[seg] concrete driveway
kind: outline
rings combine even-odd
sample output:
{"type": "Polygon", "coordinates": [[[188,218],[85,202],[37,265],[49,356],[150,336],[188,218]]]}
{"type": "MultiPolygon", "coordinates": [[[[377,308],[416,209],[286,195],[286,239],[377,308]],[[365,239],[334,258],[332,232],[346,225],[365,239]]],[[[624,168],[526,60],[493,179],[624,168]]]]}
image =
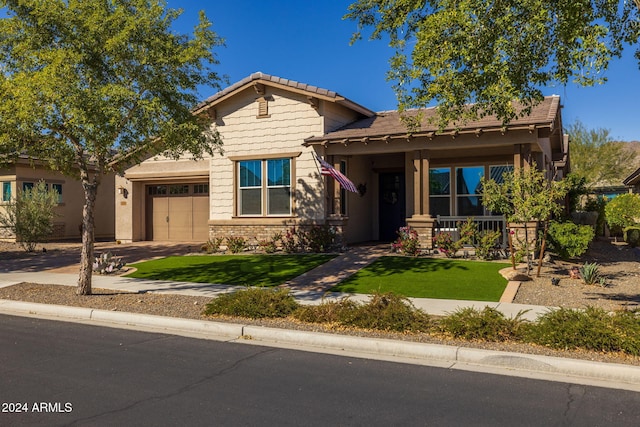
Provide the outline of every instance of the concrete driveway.
{"type": "MultiPolygon", "coordinates": [[[[19,272],[39,272],[48,271],[54,273],[77,273],[79,269],[81,243],[61,243],[55,242],[37,246],[39,251],[32,253],[26,253],[16,246],[10,250],[4,249],[0,254],[0,273],[19,272]],[[47,252],[41,251],[43,246],[47,252]]],[[[99,242],[95,244],[95,256],[104,252],[111,251],[113,255],[122,257],[126,263],[131,263],[161,257],[199,252],[201,243],[191,242],[152,242],[147,241],[122,244],[115,244],[115,242],[99,242]]]]}

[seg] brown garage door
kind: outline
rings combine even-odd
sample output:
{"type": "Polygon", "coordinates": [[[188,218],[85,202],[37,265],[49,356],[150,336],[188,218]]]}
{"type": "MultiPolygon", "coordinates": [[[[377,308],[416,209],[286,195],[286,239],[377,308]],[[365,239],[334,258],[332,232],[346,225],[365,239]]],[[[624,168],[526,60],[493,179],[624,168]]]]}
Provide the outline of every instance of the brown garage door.
{"type": "Polygon", "coordinates": [[[208,191],[208,184],[174,184],[172,185],[160,185],[148,186],[147,195],[147,239],[159,241],[207,241],[208,235],[209,202],[208,191]]]}

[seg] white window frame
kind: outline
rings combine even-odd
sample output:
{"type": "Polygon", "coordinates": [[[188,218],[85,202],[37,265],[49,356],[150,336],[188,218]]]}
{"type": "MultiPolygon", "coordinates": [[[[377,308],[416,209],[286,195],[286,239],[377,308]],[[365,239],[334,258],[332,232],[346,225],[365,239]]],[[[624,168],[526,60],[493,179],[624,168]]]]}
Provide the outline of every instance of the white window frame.
{"type": "Polygon", "coordinates": [[[293,215],[293,180],[294,182],[293,170],[294,158],[287,156],[282,157],[245,159],[236,161],[236,180],[237,178],[236,202],[237,216],[244,217],[280,217],[284,216],[289,217],[293,215]],[[289,161],[289,180],[288,185],[269,185],[268,168],[269,162],[277,161],[284,160],[289,161]],[[274,213],[269,213],[269,190],[283,188],[288,189],[289,195],[289,207],[288,212],[274,213]],[[241,185],[242,181],[241,174],[243,162],[260,162],[260,185],[244,186],[241,185]],[[243,213],[243,190],[254,190],[260,188],[260,213],[243,213]]]}

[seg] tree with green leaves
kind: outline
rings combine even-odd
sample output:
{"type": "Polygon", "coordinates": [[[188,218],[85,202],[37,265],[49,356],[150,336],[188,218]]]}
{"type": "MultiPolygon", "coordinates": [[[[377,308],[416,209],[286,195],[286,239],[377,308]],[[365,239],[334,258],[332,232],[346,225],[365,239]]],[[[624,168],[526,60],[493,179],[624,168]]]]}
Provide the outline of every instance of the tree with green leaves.
{"type": "MultiPolygon", "coordinates": [[[[492,179],[483,178],[482,183],[483,203],[490,211],[505,215],[507,222],[525,224],[532,222],[543,224],[543,234],[540,240],[536,232],[536,246],[541,248],[541,256],[544,249],[549,222],[554,215],[560,215],[563,210],[562,202],[568,192],[568,185],[566,181],[558,181],[546,179],[545,172],[538,170],[535,164],[528,168],[521,168],[503,174],[503,182],[499,183],[492,179]]],[[[527,258],[530,253],[527,247],[527,258]]]]}
{"type": "MultiPolygon", "coordinates": [[[[624,48],[637,42],[639,35],[638,19],[640,0],[621,2],[617,0],[593,1],[573,0],[358,0],[350,5],[345,18],[355,21],[358,28],[351,42],[360,39],[365,29],[371,29],[370,39],[389,38],[389,45],[397,51],[392,58],[388,78],[394,82],[400,109],[429,106],[433,102],[437,103],[441,127],[457,121],[493,113],[505,123],[530,112],[531,107],[543,99],[542,88],[551,84],[565,85],[571,82],[587,86],[606,82],[605,72],[612,57],[620,57],[624,48]],[[521,108],[513,105],[513,100],[518,100],[521,108]]],[[[640,61],[640,50],[636,55],[640,61]]]]}
{"type": "Polygon", "coordinates": [[[605,211],[606,220],[610,227],[618,227],[622,229],[640,224],[640,195],[636,194],[623,194],[615,197],[606,204],[605,211]]]}
{"type": "Polygon", "coordinates": [[[587,186],[592,187],[597,185],[616,184],[620,185],[624,178],[636,169],[636,152],[628,149],[624,142],[615,141],[611,138],[609,130],[601,128],[595,129],[589,129],[579,120],[567,127],[567,132],[570,136],[571,146],[571,165],[572,173],[584,178],[587,186]]]}
{"type": "Polygon", "coordinates": [[[541,222],[548,220],[555,215],[561,215],[563,208],[562,202],[568,190],[566,181],[547,180],[545,172],[538,170],[535,164],[528,168],[518,168],[512,172],[508,172],[503,175],[503,182],[499,183],[492,179],[483,178],[482,183],[483,204],[492,212],[504,214],[508,222],[514,223],[541,222]]]}
{"type": "Polygon", "coordinates": [[[26,251],[33,252],[39,244],[53,233],[53,221],[56,215],[54,208],[58,205],[59,196],[57,192],[48,188],[44,182],[40,181],[32,188],[28,188],[23,191],[18,191],[17,197],[3,206],[4,213],[0,213],[0,224],[11,232],[26,251]]]}
{"type": "Polygon", "coordinates": [[[182,11],[168,8],[163,0],[0,0],[5,15],[0,21],[0,100],[0,159],[8,163],[21,154],[47,163],[48,167],[80,180],[84,191],[81,263],[77,293],[84,295],[91,293],[94,234],[94,209],[97,190],[103,176],[108,173],[119,172],[150,154],[161,154],[174,158],[185,155],[195,158],[216,154],[221,143],[219,135],[211,130],[209,119],[192,115],[192,109],[197,103],[197,86],[206,84],[219,88],[220,77],[212,70],[217,61],[213,49],[223,44],[202,11],[192,34],[179,34],[171,27],[182,11]]]}

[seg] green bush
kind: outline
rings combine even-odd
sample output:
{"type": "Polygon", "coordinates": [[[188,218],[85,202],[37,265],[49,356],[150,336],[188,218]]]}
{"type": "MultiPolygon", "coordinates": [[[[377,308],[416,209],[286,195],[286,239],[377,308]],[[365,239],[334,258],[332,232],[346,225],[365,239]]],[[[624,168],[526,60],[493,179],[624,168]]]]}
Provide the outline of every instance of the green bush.
{"type": "Polygon", "coordinates": [[[282,237],[282,233],[274,233],[270,239],[266,239],[258,241],[258,247],[268,254],[276,253],[278,241],[280,241],[282,237]]]}
{"type": "Polygon", "coordinates": [[[380,293],[378,292],[371,295],[370,300],[365,304],[358,306],[349,322],[349,326],[354,326],[359,328],[401,332],[423,332],[429,330],[431,322],[429,315],[420,310],[415,308],[407,298],[390,293],[380,293]]]}
{"type": "Polygon", "coordinates": [[[589,307],[584,310],[569,309],[561,308],[542,315],[538,320],[527,329],[527,340],[537,344],[560,350],[581,349],[603,352],[623,352],[635,356],[640,355],[640,316],[638,311],[619,311],[611,314],[600,308],[589,307]]]}
{"type": "Polygon", "coordinates": [[[402,227],[397,231],[398,238],[392,245],[392,250],[398,253],[401,253],[412,256],[418,256],[420,253],[420,246],[419,237],[417,231],[408,226],[402,227]]]}
{"type": "Polygon", "coordinates": [[[565,259],[573,257],[577,257],[583,255],[587,251],[589,244],[594,239],[594,231],[592,227],[588,225],[578,225],[571,222],[563,222],[563,223],[552,221],[549,227],[548,234],[549,243],[552,249],[561,257],[565,259]]]}
{"type": "Polygon", "coordinates": [[[478,225],[472,218],[468,218],[464,223],[460,222],[457,224],[460,234],[460,239],[459,243],[463,246],[467,244],[473,245],[476,257],[483,260],[491,259],[495,257],[497,243],[501,235],[501,231],[497,230],[479,230],[478,225]]]}
{"type": "Polygon", "coordinates": [[[59,201],[59,194],[54,190],[49,190],[44,181],[39,181],[33,188],[22,191],[18,190],[17,198],[8,202],[4,205],[4,213],[0,213],[0,226],[6,227],[16,238],[27,252],[33,252],[38,244],[53,233],[53,221],[56,216],[55,209],[59,201]]]}
{"type": "Polygon", "coordinates": [[[519,313],[515,318],[507,318],[499,311],[490,307],[486,307],[481,311],[471,307],[462,308],[440,320],[439,328],[444,333],[456,338],[460,338],[470,340],[477,340],[499,342],[512,340],[516,340],[522,335],[523,327],[526,323],[521,318],[523,312],[519,313]]]}
{"type": "Polygon", "coordinates": [[[347,299],[335,302],[324,302],[317,306],[308,306],[302,307],[293,314],[296,319],[307,322],[320,323],[336,323],[342,326],[376,330],[400,332],[424,332],[430,329],[431,321],[429,315],[414,307],[407,298],[390,293],[376,293],[371,296],[369,301],[364,304],[359,304],[347,299]]]}
{"type": "Polygon", "coordinates": [[[348,298],[344,298],[337,301],[331,301],[323,302],[318,305],[307,305],[301,306],[293,313],[293,317],[300,321],[310,323],[320,323],[345,325],[350,324],[350,320],[353,316],[353,314],[358,307],[358,303],[348,298]]]}
{"type": "Polygon", "coordinates": [[[618,227],[623,228],[633,226],[640,220],[640,195],[627,193],[617,196],[607,203],[605,207],[605,212],[606,220],[610,227],[618,227]]]}
{"type": "Polygon", "coordinates": [[[455,256],[455,255],[462,247],[462,240],[455,241],[451,233],[447,232],[438,232],[433,238],[433,246],[441,252],[445,254],[445,256],[450,258],[455,256]]]}
{"type": "Polygon", "coordinates": [[[220,237],[218,238],[210,239],[201,246],[201,251],[205,252],[209,254],[215,253],[219,251],[221,245],[224,240],[225,239],[220,237]]]}
{"type": "Polygon", "coordinates": [[[217,297],[205,306],[204,314],[209,315],[219,314],[233,316],[253,318],[281,318],[286,317],[293,313],[299,306],[299,305],[286,289],[260,288],[248,288],[248,289],[221,295],[217,297]]]}
{"type": "Polygon", "coordinates": [[[304,240],[306,243],[306,248],[313,253],[323,253],[331,251],[334,247],[336,243],[337,232],[335,228],[325,224],[326,225],[315,225],[309,228],[308,231],[304,232],[304,240]]]}
{"type": "Polygon", "coordinates": [[[237,237],[231,236],[226,238],[227,243],[227,247],[230,252],[236,254],[241,252],[245,249],[246,245],[246,240],[242,237],[237,237]]]}
{"type": "Polygon", "coordinates": [[[627,227],[623,230],[624,232],[624,241],[628,243],[631,247],[635,247],[640,246],[640,227],[636,226],[630,226],[632,227],[627,227]]]}

